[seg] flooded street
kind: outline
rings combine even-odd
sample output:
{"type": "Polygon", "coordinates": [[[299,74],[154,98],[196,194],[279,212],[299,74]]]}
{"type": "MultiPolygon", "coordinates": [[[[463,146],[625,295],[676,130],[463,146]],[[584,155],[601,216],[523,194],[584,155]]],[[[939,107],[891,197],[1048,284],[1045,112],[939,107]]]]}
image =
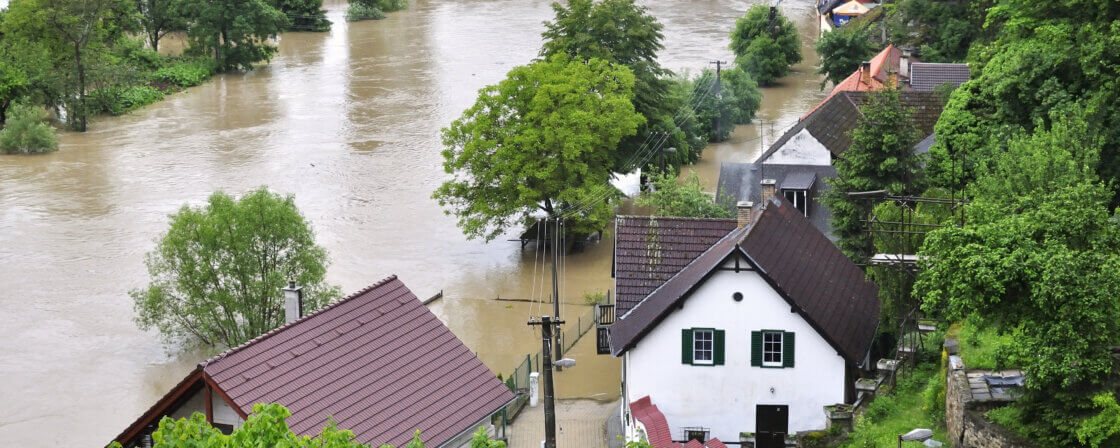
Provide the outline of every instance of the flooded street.
{"type": "MultiPolygon", "coordinates": [[[[539,334],[524,324],[549,304],[495,299],[547,299],[549,290],[539,252],[508,241],[468,241],[429,196],[444,178],[439,130],[472,104],[479,88],[499,81],[514,66],[528,63],[539,51],[542,22],[553,16],[548,0],[414,0],[409,11],[389,14],[386,20],[348,23],[342,19],[346,4],[327,1],[332,32],[283,34],[273,63],[249,74],[225,75],[123,117],[96,117],[86,133],[62,133],[59,152],[42,156],[0,156],[0,424],[0,446],[103,446],[181,379],[207,353],[167,354],[155,334],[137,329],[128,292],[147,283],[143,257],[167,228],[167,216],[185,204],[199,205],[216,189],[237,193],[262,185],[293,195],[332,259],[327,278],[349,293],[396,273],[422,299],[442,291],[445,296],[430,307],[493,371],[506,374],[540,344],[539,334]]],[[[731,141],[710,147],[696,168],[707,188],[714,189],[721,161],[751,161],[760,149],[822,98],[811,45],[818,30],[811,0],[785,1],[781,8],[799,24],[805,44],[805,61],[777,87],[763,89],[762,126],[739,126],[731,141]]],[[[664,67],[696,73],[712,60],[733,60],[727,45],[732,23],[754,2],[642,0],[665,26],[664,67]]],[[[611,246],[606,239],[565,261],[562,314],[572,320],[587,311],[583,294],[610,289],[611,246]]],[[[618,361],[595,353],[586,340],[574,351],[581,364],[558,375],[558,394],[564,397],[618,398],[618,361]]]]}

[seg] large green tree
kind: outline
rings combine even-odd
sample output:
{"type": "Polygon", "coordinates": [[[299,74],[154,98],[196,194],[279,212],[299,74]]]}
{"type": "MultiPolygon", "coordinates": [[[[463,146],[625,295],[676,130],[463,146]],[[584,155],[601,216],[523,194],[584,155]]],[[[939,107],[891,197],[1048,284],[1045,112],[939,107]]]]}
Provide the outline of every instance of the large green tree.
{"type": "Polygon", "coordinates": [[[305,309],[315,310],[339,296],[339,289],[324,282],[327,262],[327,251],[315,244],[313,231],[296,207],[293,197],[273,193],[262,187],[235,198],[221,192],[211,195],[206,205],[199,207],[184,206],[170,217],[170,230],[160,238],[154,251],[148,254],[146,263],[151,279],[149,286],[131,292],[137,314],[135,319],[142,328],[159,330],[167,344],[222,346],[236,346],[277,327],[284,323],[282,288],[291,280],[303,287],[305,309]]]}
{"type": "MultiPolygon", "coordinates": [[[[160,420],[158,428],[152,435],[155,448],[239,448],[248,447],[319,448],[367,448],[371,446],[354,441],[354,433],[350,430],[340,429],[331,419],[317,436],[298,436],[290,429],[286,421],[292,413],[281,404],[254,404],[252,413],[244,423],[227,436],[207,422],[203,414],[195,412],[188,418],[173,419],[167,416],[160,420]]],[[[471,440],[470,448],[505,448],[505,442],[490,440],[484,428],[479,428],[471,440]]],[[[402,448],[424,448],[421,434],[417,432],[411,441],[402,448]]],[[[121,448],[116,442],[110,447],[121,448]]],[[[382,444],[380,448],[394,448],[382,444]]]]}
{"type": "Polygon", "coordinates": [[[236,70],[252,70],[253,64],[270,60],[278,49],[268,42],[288,26],[289,20],[285,14],[272,6],[267,0],[203,0],[189,3],[189,15],[192,24],[188,29],[191,52],[213,57],[221,71],[236,70]]]}
{"type": "Polygon", "coordinates": [[[620,193],[609,183],[614,152],[623,137],[633,135],[644,120],[631,103],[634,77],[626,67],[595,58],[588,61],[572,60],[563,54],[514,68],[501,83],[480,89],[478,101],[443,131],[445,170],[453,177],[438,188],[433,196],[449,213],[458,217],[458,225],[468,237],[491,240],[510,227],[525,222],[534,211],[568,219],[569,232],[588,233],[600,230],[608,223],[612,208],[610,202],[620,193]]]}
{"type": "Polygon", "coordinates": [[[748,72],[760,85],[771,85],[779,78],[787,74],[792,65],[802,61],[800,36],[793,23],[774,7],[769,7],[763,4],[756,4],[747,10],[746,14],[737,20],[731,35],[730,47],[736,56],[736,64],[748,72]]]}
{"type": "Polygon", "coordinates": [[[325,12],[322,7],[322,0],[272,0],[272,6],[279,10],[287,16],[289,20],[288,27],[285,29],[297,31],[311,31],[324,32],[330,30],[331,22],[325,16],[325,12]]]}
{"type": "Polygon", "coordinates": [[[634,75],[633,101],[635,108],[646,120],[634,135],[623,139],[615,156],[615,170],[626,172],[639,167],[623,165],[646,152],[651,143],[650,134],[667,135],[663,147],[678,147],[680,154],[673,154],[668,161],[674,166],[686,161],[693,151],[684,134],[674,120],[678,105],[669,97],[671,87],[670,72],[662,67],[657,59],[658,52],[663,49],[662,25],[643,7],[630,0],[568,0],[565,5],[557,2],[552,4],[555,15],[553,20],[545,23],[546,31],[541,35],[545,40],[539,55],[546,59],[554,55],[563,54],[575,59],[587,60],[596,58],[628,67],[634,75]]]}
{"type": "Polygon", "coordinates": [[[873,239],[864,230],[863,221],[870,215],[872,203],[848,196],[853,192],[884,190],[894,195],[909,194],[921,191],[918,175],[921,160],[913,154],[913,146],[921,139],[913,121],[913,111],[902,104],[897,89],[885,89],[871,95],[860,109],[861,116],[857,125],[851,132],[852,144],[833,162],[839,177],[828,180],[832,188],[823,198],[823,202],[830,210],[833,230],[838,239],[837,244],[855,263],[865,262],[874,251],[873,239]]]}
{"type": "Polygon", "coordinates": [[[857,70],[861,62],[868,60],[874,53],[874,49],[870,41],[870,34],[867,28],[856,23],[851,24],[823,34],[816,44],[816,50],[820,58],[818,73],[827,76],[821,84],[822,89],[829,82],[838,84],[857,70]]]}
{"type": "MultiPolygon", "coordinates": [[[[1009,366],[1021,368],[1027,376],[1026,395],[1015,406],[1022,408],[1025,427],[1046,446],[1078,446],[1091,441],[1098,443],[1116,434],[1094,426],[1110,419],[1107,398],[1094,406],[1093,397],[1117,393],[1118,366],[1109,348],[1120,342],[1120,230],[1108,201],[1112,193],[1096,174],[1100,144],[1093,140],[1083,117],[1054,116],[1054,128],[1012,138],[1004,151],[979,168],[976,181],[969,186],[970,203],[966,206],[967,225],[944,227],[928,234],[921,254],[927,257],[916,287],[927,312],[953,319],[971,318],[1014,336],[1014,344],[1001,347],[1000,358],[1009,366]]],[[[1115,446],[1120,440],[1113,438],[1107,446],[1115,446]]]]}

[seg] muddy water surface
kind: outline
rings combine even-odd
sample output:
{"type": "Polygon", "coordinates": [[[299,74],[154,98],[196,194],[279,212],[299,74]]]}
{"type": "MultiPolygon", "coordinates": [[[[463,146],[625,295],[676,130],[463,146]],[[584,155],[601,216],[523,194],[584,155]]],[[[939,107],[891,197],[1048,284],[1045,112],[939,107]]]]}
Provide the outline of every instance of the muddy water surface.
{"type": "MultiPolygon", "coordinates": [[[[506,373],[539,345],[539,335],[524,325],[529,316],[541,314],[544,304],[525,300],[548,297],[540,254],[507,241],[467,241],[429,195],[443,178],[438,131],[472,103],[477,90],[537,55],[543,22],[552,16],[548,0],[415,0],[411,9],[378,21],[347,24],[341,19],[346,4],[328,2],[329,16],[335,24],[330,33],[289,33],[280,37],[280,52],[270,65],[252,73],[226,75],[123,117],[96,118],[87,132],[62,134],[60,152],[43,156],[0,156],[0,387],[0,446],[102,446],[192,369],[207,353],[166,354],[156,334],[136,328],[127,291],[145,284],[143,256],[166,229],[168,215],[184,204],[201,204],[214,189],[237,193],[262,185],[293,195],[332,257],[328,279],[350,292],[395,273],[422,298],[445,292],[431,307],[494,371],[506,373]]],[[[731,60],[726,32],[751,2],[643,0],[665,25],[664,66],[696,72],[713,59],[731,60]]],[[[813,57],[809,52],[797,72],[763,93],[765,142],[819,99],[818,77],[811,74],[813,57]]],[[[603,242],[565,261],[562,313],[572,321],[585,311],[583,293],[610,289],[610,246],[603,242]]],[[[611,399],[618,396],[618,361],[594,355],[593,345],[584,343],[572,352],[581,363],[558,376],[559,395],[611,399]]],[[[706,185],[713,188],[721,161],[748,161],[758,153],[758,126],[741,126],[729,142],[711,147],[696,167],[706,185]]],[[[817,31],[810,1],[802,0],[781,5],[799,24],[808,46],[817,31]]]]}

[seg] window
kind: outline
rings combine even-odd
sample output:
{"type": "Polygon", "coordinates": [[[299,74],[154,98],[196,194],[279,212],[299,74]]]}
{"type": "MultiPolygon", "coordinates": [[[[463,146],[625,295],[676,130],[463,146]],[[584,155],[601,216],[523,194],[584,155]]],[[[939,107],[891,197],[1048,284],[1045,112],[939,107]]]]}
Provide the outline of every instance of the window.
{"type": "Polygon", "coordinates": [[[681,355],[683,364],[711,366],[724,365],[724,330],[709,328],[687,328],[682,330],[682,347],[681,355]]]}
{"type": "Polygon", "coordinates": [[[783,332],[769,332],[763,332],[763,366],[782,366],[782,346],[783,332]]]}
{"type": "Polygon", "coordinates": [[[808,195],[806,190],[784,190],[784,195],[787,201],[794,205],[798,210],[802,212],[803,216],[808,216],[808,195]]]}
{"type": "Polygon", "coordinates": [[[783,368],[794,367],[795,333],[776,330],[751,331],[751,365],[756,367],[783,368]]]}
{"type": "Polygon", "coordinates": [[[711,364],[713,361],[714,337],[712,330],[693,330],[693,364],[711,364]]]}
{"type": "Polygon", "coordinates": [[[684,431],[686,441],[695,440],[703,444],[708,441],[708,437],[709,431],[707,428],[697,427],[688,427],[683,429],[683,433],[684,431]]]}

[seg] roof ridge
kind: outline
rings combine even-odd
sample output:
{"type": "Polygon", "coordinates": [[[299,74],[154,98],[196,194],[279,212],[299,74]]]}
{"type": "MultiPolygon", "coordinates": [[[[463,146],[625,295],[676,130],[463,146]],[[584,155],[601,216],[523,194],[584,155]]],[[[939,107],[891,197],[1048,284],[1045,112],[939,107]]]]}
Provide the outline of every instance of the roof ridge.
{"type": "Polygon", "coordinates": [[[616,219],[626,219],[630,218],[635,219],[667,219],[689,221],[711,221],[715,222],[728,221],[734,221],[734,218],[721,218],[699,217],[685,217],[669,216],[647,215],[616,215],[616,219]]]}
{"type": "Polygon", "coordinates": [[[294,321],[285,324],[275,328],[239,345],[228,349],[199,363],[197,367],[204,368],[210,364],[251,346],[280,332],[305,321],[326,311],[348,302],[368,292],[384,285],[398,278],[396,274],[392,275],[366,287],[346,297],[319,309],[294,321]]]}

